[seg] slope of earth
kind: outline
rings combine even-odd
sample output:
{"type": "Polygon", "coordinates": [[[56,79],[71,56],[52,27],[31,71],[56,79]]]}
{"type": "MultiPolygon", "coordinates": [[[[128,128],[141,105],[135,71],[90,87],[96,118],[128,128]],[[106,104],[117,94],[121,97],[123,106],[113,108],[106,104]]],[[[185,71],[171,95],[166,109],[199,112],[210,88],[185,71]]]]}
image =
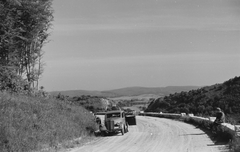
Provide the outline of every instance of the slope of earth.
{"type": "Polygon", "coordinates": [[[150,103],[146,111],[149,112],[153,112],[176,113],[192,113],[195,115],[207,117],[215,115],[215,108],[219,106],[226,115],[226,122],[233,124],[240,124],[240,75],[239,77],[235,77],[228,80],[222,83],[204,87],[196,90],[192,90],[188,92],[184,92],[172,94],[163,98],[159,98],[150,103]]]}
{"type": "Polygon", "coordinates": [[[101,137],[95,141],[87,144],[81,147],[75,148],[70,151],[71,152],[125,152],[223,152],[228,151],[227,146],[223,145],[215,145],[213,141],[201,130],[191,125],[181,122],[167,119],[150,117],[145,117],[137,116],[137,126],[129,126],[129,132],[124,135],[119,134],[111,136],[101,137]]]}

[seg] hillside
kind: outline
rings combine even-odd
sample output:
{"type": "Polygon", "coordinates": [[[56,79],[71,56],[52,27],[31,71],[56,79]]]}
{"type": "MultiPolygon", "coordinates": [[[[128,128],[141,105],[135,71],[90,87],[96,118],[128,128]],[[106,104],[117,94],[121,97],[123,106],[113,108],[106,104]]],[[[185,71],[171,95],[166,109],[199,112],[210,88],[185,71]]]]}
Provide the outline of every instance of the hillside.
{"type": "Polygon", "coordinates": [[[236,77],[222,83],[204,87],[186,92],[176,93],[157,99],[151,103],[148,107],[146,111],[160,112],[160,111],[164,112],[179,113],[185,112],[186,113],[192,113],[196,115],[203,116],[212,116],[214,113],[214,108],[219,107],[225,112],[229,119],[227,120],[236,123],[240,123],[240,99],[240,77],[236,77]]]}
{"type": "Polygon", "coordinates": [[[0,92],[0,105],[1,109],[0,114],[0,152],[24,152],[43,151],[44,148],[48,151],[56,151],[57,146],[69,146],[71,140],[82,137],[80,138],[82,139],[90,134],[90,130],[97,129],[94,116],[81,106],[77,106],[73,105],[68,102],[51,98],[50,99],[39,97],[22,95],[12,94],[5,92],[0,92]]]}
{"type": "Polygon", "coordinates": [[[93,112],[102,111],[106,110],[108,107],[111,107],[117,104],[112,100],[107,99],[105,98],[94,96],[87,95],[89,96],[81,95],[83,96],[68,97],[68,101],[69,101],[73,104],[77,106],[82,106],[86,108],[88,110],[93,112]]]}
{"type": "Polygon", "coordinates": [[[96,91],[78,90],[74,90],[60,91],[56,91],[50,92],[51,95],[56,96],[60,93],[61,93],[61,95],[72,97],[86,95],[94,96],[111,97],[130,96],[135,96],[147,94],[153,94],[157,95],[162,96],[168,95],[176,92],[187,91],[200,88],[199,86],[169,86],[167,87],[151,87],[153,88],[147,87],[130,87],[118,89],[102,91],[96,91]]]}

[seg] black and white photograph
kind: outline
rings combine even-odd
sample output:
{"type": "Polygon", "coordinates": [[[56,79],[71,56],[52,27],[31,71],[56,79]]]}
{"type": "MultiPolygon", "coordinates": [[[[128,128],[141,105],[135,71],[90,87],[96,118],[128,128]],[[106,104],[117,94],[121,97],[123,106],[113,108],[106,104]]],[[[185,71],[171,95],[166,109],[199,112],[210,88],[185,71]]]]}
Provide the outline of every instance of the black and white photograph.
{"type": "Polygon", "coordinates": [[[240,0],[0,0],[0,152],[240,152],[240,0]]]}

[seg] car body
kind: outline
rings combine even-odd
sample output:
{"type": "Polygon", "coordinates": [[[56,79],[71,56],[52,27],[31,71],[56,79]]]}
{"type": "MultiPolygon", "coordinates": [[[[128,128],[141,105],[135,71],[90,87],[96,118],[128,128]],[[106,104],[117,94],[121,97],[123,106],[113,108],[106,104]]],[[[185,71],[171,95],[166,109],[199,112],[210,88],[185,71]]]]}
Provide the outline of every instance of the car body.
{"type": "Polygon", "coordinates": [[[130,110],[132,111],[127,111],[126,114],[126,120],[129,126],[130,125],[136,125],[136,111],[134,110],[130,110]]]}
{"type": "Polygon", "coordinates": [[[112,111],[109,111],[105,113],[104,125],[102,125],[100,126],[100,130],[102,134],[110,133],[114,133],[121,132],[123,136],[124,134],[124,133],[128,132],[128,125],[126,121],[126,119],[125,112],[120,110],[116,110],[112,111]]]}

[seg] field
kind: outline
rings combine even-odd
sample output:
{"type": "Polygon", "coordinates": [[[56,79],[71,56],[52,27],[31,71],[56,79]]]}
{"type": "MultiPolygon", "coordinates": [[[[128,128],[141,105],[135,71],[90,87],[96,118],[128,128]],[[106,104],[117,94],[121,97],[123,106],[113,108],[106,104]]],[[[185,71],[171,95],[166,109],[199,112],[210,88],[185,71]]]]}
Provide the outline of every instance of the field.
{"type": "Polygon", "coordinates": [[[146,109],[150,102],[151,101],[157,98],[161,97],[161,96],[153,94],[142,94],[144,95],[132,96],[124,96],[112,98],[110,98],[108,99],[112,100],[118,104],[119,106],[124,108],[125,109],[130,108],[128,109],[132,109],[138,112],[142,111],[142,110],[146,109]]]}
{"type": "Polygon", "coordinates": [[[121,100],[129,100],[136,99],[140,101],[146,101],[152,98],[157,98],[162,97],[160,95],[150,94],[141,94],[143,95],[133,96],[125,96],[117,97],[109,98],[109,99],[118,101],[121,100]]]}

